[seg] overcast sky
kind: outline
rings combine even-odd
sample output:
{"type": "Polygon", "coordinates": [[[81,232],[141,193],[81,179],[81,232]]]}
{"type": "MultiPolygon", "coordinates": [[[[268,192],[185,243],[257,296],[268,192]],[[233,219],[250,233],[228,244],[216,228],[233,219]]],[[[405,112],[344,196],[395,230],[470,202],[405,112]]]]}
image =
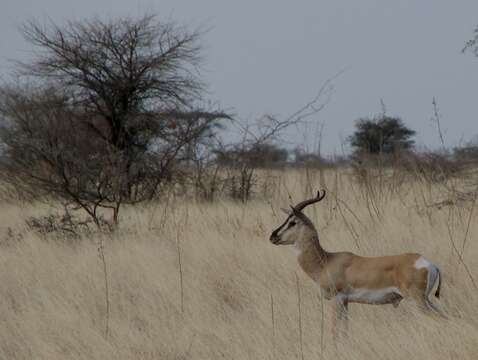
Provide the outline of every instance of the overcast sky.
{"type": "MultiPolygon", "coordinates": [[[[380,99],[384,101],[388,114],[401,117],[406,124],[417,131],[417,145],[435,149],[439,143],[436,129],[430,120],[433,113],[432,98],[436,96],[440,110],[445,140],[448,146],[455,146],[472,139],[478,132],[478,60],[469,53],[460,53],[465,41],[471,38],[478,21],[478,0],[450,0],[304,0],[300,1],[256,0],[227,1],[217,0],[2,0],[0,15],[0,75],[5,76],[12,70],[8,59],[26,59],[30,56],[29,47],[17,32],[18,25],[32,17],[42,20],[51,19],[56,22],[93,16],[112,17],[157,12],[160,18],[171,19],[194,28],[201,26],[211,28],[203,38],[205,60],[201,75],[209,86],[211,100],[217,100],[225,109],[231,109],[242,119],[253,119],[265,113],[286,116],[312,98],[324,81],[345,69],[334,82],[335,90],[326,108],[311,120],[324,123],[323,150],[329,153],[341,153],[340,141],[352,133],[355,119],[381,113],[380,99]]],[[[291,131],[286,138],[291,146],[303,143],[304,135],[291,131]]],[[[306,141],[313,142],[310,132],[306,141]]]]}

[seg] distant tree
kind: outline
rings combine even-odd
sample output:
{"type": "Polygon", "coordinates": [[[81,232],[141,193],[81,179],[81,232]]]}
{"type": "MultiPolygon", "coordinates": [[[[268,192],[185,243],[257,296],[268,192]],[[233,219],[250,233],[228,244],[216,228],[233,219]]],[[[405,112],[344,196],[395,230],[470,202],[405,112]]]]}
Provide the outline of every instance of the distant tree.
{"type": "Polygon", "coordinates": [[[362,118],[357,121],[355,125],[356,129],[353,135],[349,137],[350,143],[357,153],[381,154],[382,153],[389,154],[412,148],[415,142],[411,139],[415,134],[415,131],[410,129],[404,125],[401,119],[396,117],[382,116],[374,118],[362,118]]]}
{"type": "Polygon", "coordinates": [[[475,139],[462,146],[456,147],[453,150],[453,155],[456,160],[477,161],[478,159],[478,137],[475,138],[475,139]]]}
{"type": "Polygon", "coordinates": [[[298,166],[303,166],[318,167],[330,165],[329,164],[328,160],[316,153],[304,151],[303,149],[297,147],[293,150],[294,160],[294,164],[298,166]]]}
{"type": "Polygon", "coordinates": [[[223,150],[225,149],[218,149],[216,153],[218,163],[225,166],[234,166],[238,163],[247,162],[250,166],[259,168],[282,165],[288,160],[288,153],[287,149],[281,148],[276,145],[267,143],[259,143],[245,149],[238,146],[231,149],[223,150]]]}

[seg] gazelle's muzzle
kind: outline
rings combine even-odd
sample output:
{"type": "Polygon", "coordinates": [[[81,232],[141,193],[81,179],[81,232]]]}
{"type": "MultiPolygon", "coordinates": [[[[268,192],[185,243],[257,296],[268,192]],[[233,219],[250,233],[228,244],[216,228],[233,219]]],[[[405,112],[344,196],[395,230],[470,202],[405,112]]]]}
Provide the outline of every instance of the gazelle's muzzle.
{"type": "Polygon", "coordinates": [[[269,238],[272,243],[276,245],[279,243],[280,239],[280,238],[278,235],[279,231],[288,223],[290,217],[288,217],[283,224],[281,224],[278,228],[273,231],[269,238]]]}
{"type": "Polygon", "coordinates": [[[277,245],[278,241],[279,243],[280,238],[278,237],[276,232],[274,231],[271,235],[269,239],[273,244],[277,245]]]}

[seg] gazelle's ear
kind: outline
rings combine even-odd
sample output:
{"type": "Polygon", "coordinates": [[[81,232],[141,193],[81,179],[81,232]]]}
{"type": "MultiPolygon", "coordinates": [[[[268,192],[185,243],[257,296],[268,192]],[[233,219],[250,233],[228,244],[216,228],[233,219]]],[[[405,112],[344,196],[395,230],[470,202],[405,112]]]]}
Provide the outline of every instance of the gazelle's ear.
{"type": "Polygon", "coordinates": [[[281,208],[281,212],[282,211],[289,216],[293,213],[292,212],[290,209],[281,208]]]}

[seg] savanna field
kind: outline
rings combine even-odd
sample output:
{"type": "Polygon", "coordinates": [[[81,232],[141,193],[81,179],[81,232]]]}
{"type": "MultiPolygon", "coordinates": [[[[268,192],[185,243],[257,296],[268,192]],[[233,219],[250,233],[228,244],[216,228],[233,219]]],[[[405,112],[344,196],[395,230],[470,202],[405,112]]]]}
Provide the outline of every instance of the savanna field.
{"type": "Polygon", "coordinates": [[[193,196],[169,196],[167,201],[122,209],[119,229],[112,234],[94,232],[79,239],[51,235],[43,236],[25,225],[25,219],[55,211],[55,204],[31,203],[5,198],[0,205],[0,359],[348,359],[477,359],[478,352],[478,218],[473,198],[460,196],[449,189],[465,190],[467,184],[458,180],[448,184],[427,182],[387,173],[359,181],[349,169],[324,171],[287,170],[264,173],[253,200],[244,204],[223,198],[212,203],[196,201],[193,196]],[[318,187],[329,190],[324,201],[308,208],[307,213],[316,224],[322,245],[327,251],[348,251],[367,256],[391,255],[406,252],[419,252],[439,266],[443,276],[441,299],[432,299],[448,314],[446,319],[423,313],[412,301],[404,300],[396,310],[392,305],[376,306],[351,304],[349,336],[335,346],[331,335],[332,304],[327,301],[321,302],[318,288],[299,268],[292,248],[272,245],[268,239],[272,230],[285,220],[281,209],[312,195],[318,187]],[[103,246],[104,263],[99,250],[103,246]]]}

